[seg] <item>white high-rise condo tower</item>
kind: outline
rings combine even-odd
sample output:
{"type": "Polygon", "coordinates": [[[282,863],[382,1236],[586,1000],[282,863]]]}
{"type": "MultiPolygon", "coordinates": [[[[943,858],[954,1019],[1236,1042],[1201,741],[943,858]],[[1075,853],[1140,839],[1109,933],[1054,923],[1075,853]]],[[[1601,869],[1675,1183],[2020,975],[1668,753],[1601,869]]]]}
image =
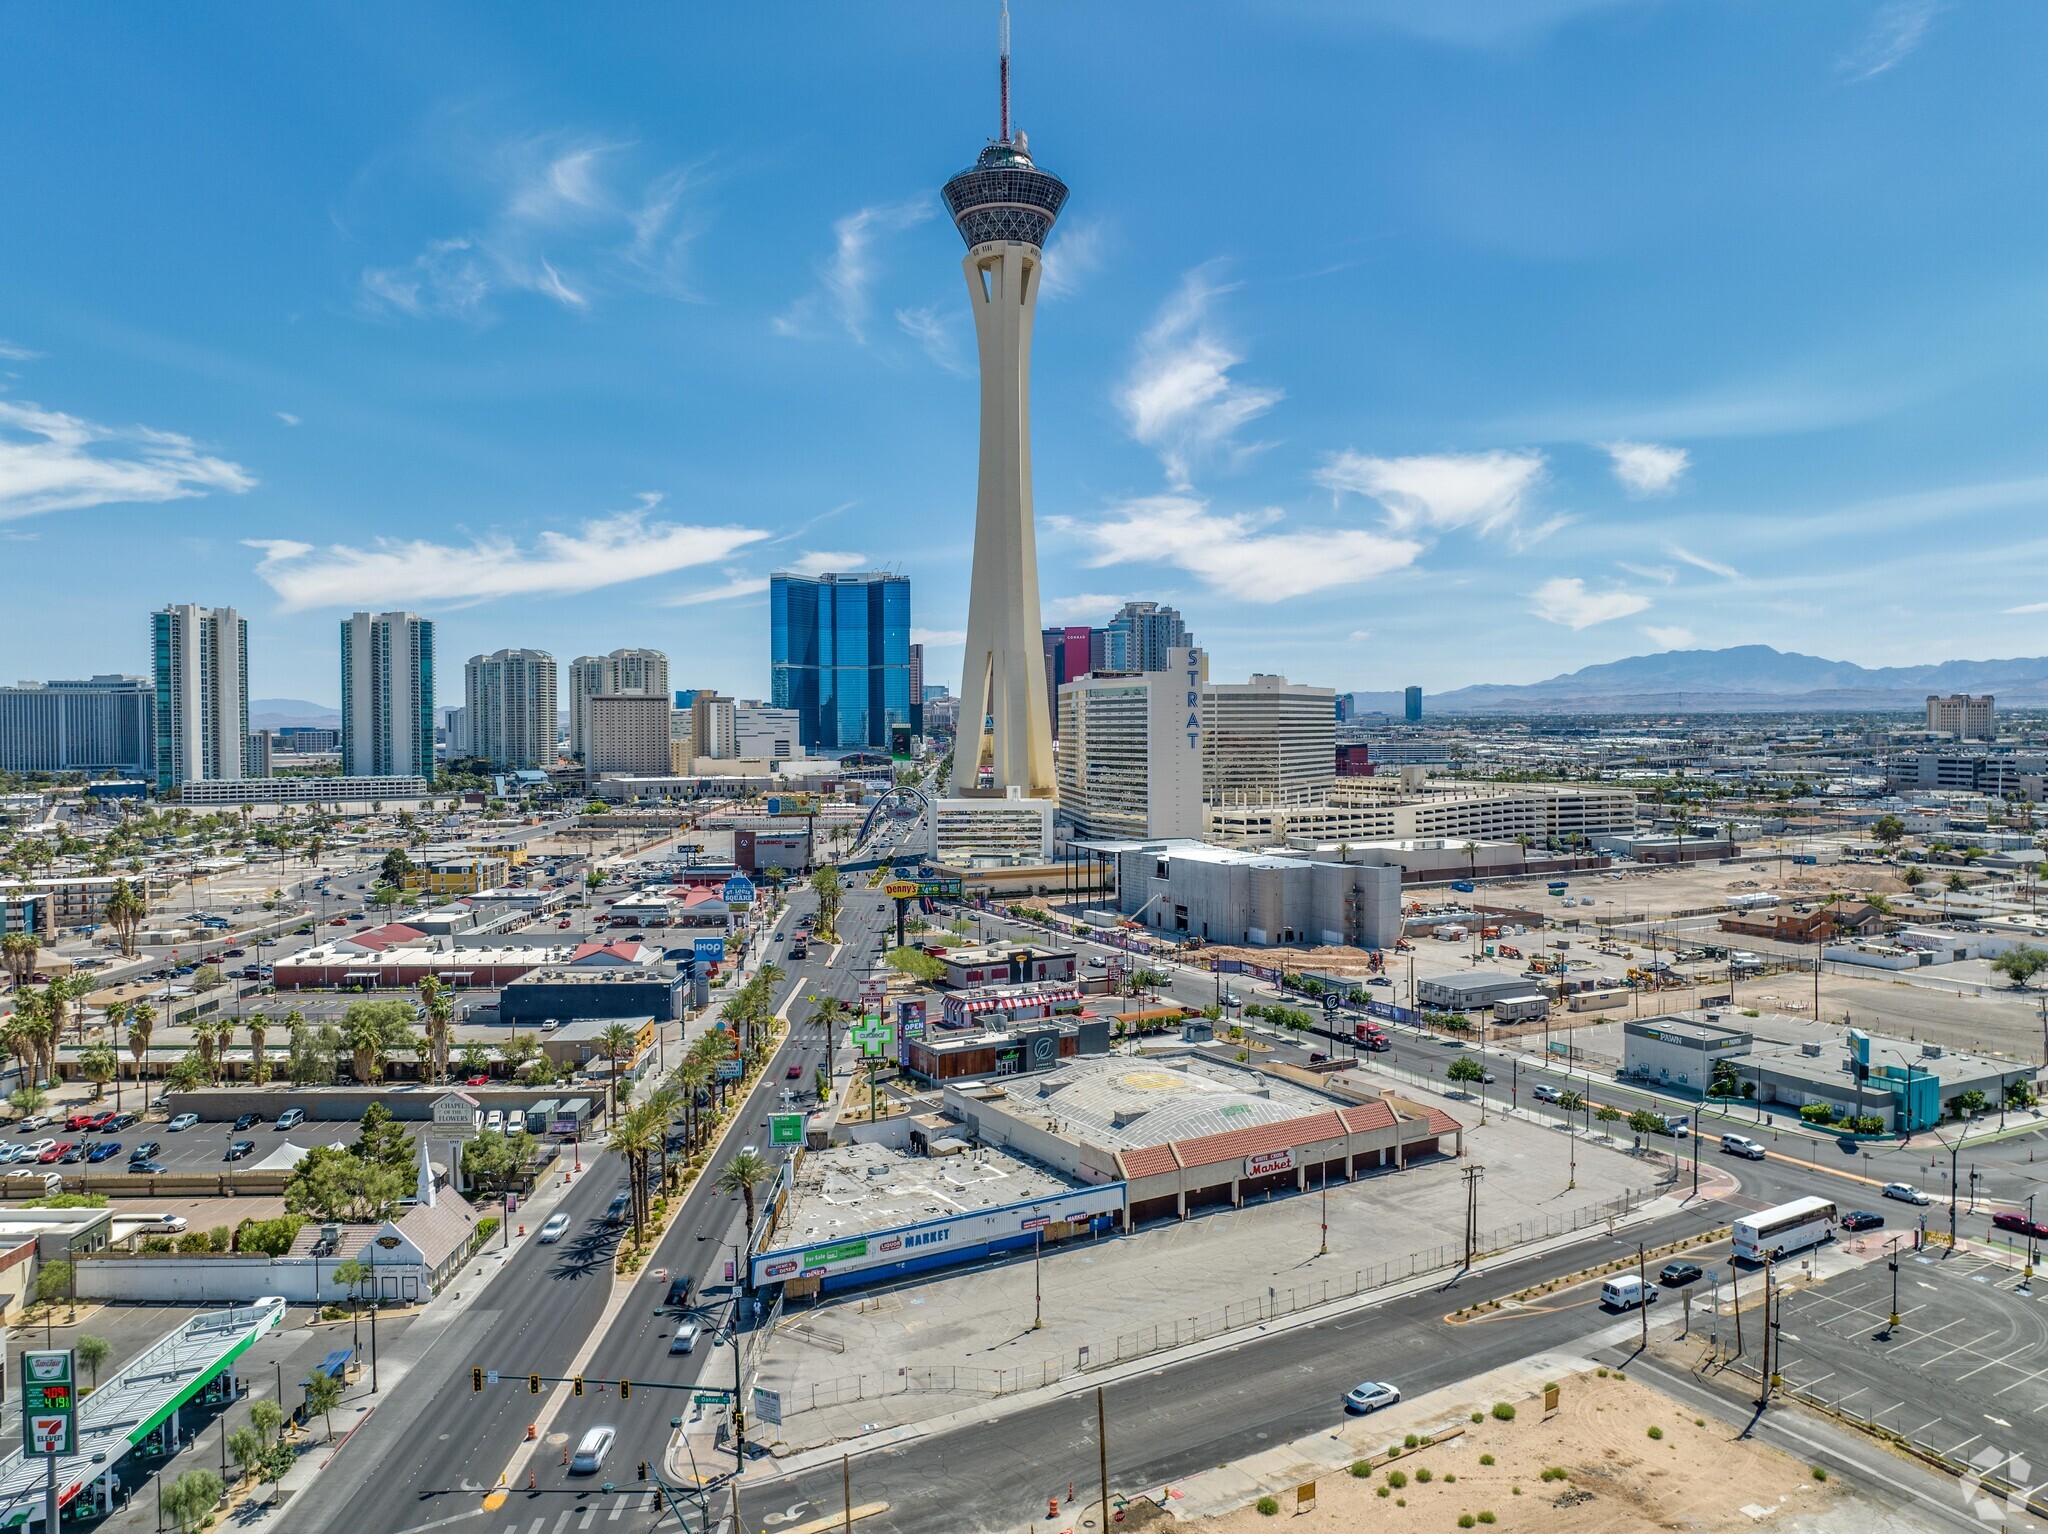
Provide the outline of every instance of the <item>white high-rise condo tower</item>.
{"type": "Polygon", "coordinates": [[[1032,164],[1024,134],[1010,129],[1008,15],[1004,7],[1000,51],[1001,137],[980,152],[975,165],[946,183],[943,196],[968,249],[963,265],[976,326],[981,380],[980,456],[976,524],[966,643],[951,792],[963,796],[1054,798],[1055,768],[1041,639],[1029,435],[1029,355],[1046,238],[1068,194],[1063,182],[1032,164]]]}

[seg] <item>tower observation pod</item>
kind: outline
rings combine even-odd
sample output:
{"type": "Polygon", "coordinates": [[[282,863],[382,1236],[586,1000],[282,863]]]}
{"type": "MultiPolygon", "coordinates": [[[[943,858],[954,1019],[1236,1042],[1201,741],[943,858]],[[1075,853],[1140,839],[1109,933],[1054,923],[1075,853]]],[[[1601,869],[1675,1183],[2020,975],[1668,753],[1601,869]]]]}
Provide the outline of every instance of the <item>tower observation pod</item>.
{"type": "Polygon", "coordinates": [[[1008,107],[1008,18],[1004,9],[1001,54],[1001,137],[982,150],[973,166],[947,181],[942,195],[968,249],[963,265],[977,336],[981,393],[979,477],[971,588],[951,792],[959,796],[1053,798],[1057,789],[1042,640],[1030,453],[1029,370],[1032,331],[1042,272],[1043,246],[1069,192],[1063,181],[1033,164],[1024,134],[1011,132],[1008,107]]]}

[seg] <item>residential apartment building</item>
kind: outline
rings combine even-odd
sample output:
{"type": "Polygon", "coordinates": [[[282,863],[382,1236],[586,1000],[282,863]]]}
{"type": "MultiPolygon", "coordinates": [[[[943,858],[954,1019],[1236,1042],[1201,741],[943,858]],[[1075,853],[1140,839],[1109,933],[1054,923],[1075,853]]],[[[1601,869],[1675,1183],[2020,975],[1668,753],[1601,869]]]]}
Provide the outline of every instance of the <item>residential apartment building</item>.
{"type": "Polygon", "coordinates": [[[471,754],[501,771],[546,770],[555,766],[559,736],[555,660],[545,652],[526,649],[504,649],[470,659],[465,670],[465,714],[471,754]]]}
{"type": "Polygon", "coordinates": [[[234,609],[172,604],[152,615],[154,757],[157,789],[161,793],[183,788],[187,783],[240,780],[247,775],[246,758],[249,733],[247,623],[234,609]]]}
{"type": "Polygon", "coordinates": [[[1979,696],[1959,694],[1944,696],[1928,695],[1925,700],[1925,729],[1931,733],[1955,739],[1994,740],[1996,736],[1994,713],[1995,698],[1991,695],[1979,696]]]}
{"type": "Polygon", "coordinates": [[[509,859],[501,854],[481,853],[466,853],[449,857],[431,860],[408,869],[404,877],[405,887],[433,895],[454,896],[470,895],[505,887],[510,873],[509,859]]]}
{"type": "Polygon", "coordinates": [[[586,718],[584,765],[586,780],[609,775],[634,776],[663,776],[670,770],[669,730],[670,700],[665,683],[658,693],[597,693],[584,699],[586,718]]]}
{"type": "Polygon", "coordinates": [[[340,637],[342,771],[348,776],[419,776],[431,783],[435,775],[434,726],[434,625],[414,613],[396,611],[377,614],[361,611],[342,621],[340,637]]]}
{"type": "Polygon", "coordinates": [[[1204,798],[1211,805],[1254,803],[1311,803],[1321,801],[1334,779],[1335,718],[1333,689],[1290,684],[1280,675],[1255,674],[1244,684],[1207,684],[1202,688],[1200,718],[1204,759],[1204,798]]]}
{"type": "Polygon", "coordinates": [[[250,734],[246,748],[247,777],[254,779],[266,779],[275,776],[278,756],[282,749],[280,738],[274,731],[257,731],[250,734]]]}
{"type": "Polygon", "coordinates": [[[587,760],[589,719],[588,701],[595,696],[610,694],[661,696],[666,704],[670,692],[667,656],[658,650],[621,648],[602,656],[582,656],[571,662],[569,692],[569,747],[571,756],[587,760]]]}
{"type": "Polygon", "coordinates": [[[101,675],[79,680],[26,681],[0,689],[0,771],[11,773],[108,773],[147,778],[154,766],[154,686],[148,677],[101,675]]]}
{"type": "Polygon", "coordinates": [[[919,724],[912,711],[909,670],[910,588],[908,578],[877,572],[810,576],[778,571],[770,580],[772,704],[797,711],[802,750],[830,754],[861,749],[890,750],[890,726],[919,724]]]}
{"type": "Polygon", "coordinates": [[[707,689],[695,692],[689,707],[691,757],[718,760],[728,760],[742,755],[736,744],[736,708],[734,699],[707,689]]]}
{"type": "Polygon", "coordinates": [[[1101,669],[1124,671],[1163,671],[1170,668],[1169,652],[1178,648],[1196,648],[1181,614],[1174,608],[1149,601],[1130,601],[1106,624],[1101,669]]]}
{"type": "Polygon", "coordinates": [[[430,786],[423,777],[402,775],[362,777],[295,777],[188,783],[180,792],[181,802],[192,808],[258,804],[356,805],[413,801],[428,797],[430,786]]]}
{"type": "Polygon", "coordinates": [[[1078,838],[1097,839],[1200,838],[1204,832],[1202,732],[1188,722],[1199,714],[1187,701],[1200,695],[1203,666],[1200,652],[1178,647],[1167,654],[1173,669],[1127,675],[1089,675],[1064,683],[1057,694],[1059,812],[1078,838]]]}

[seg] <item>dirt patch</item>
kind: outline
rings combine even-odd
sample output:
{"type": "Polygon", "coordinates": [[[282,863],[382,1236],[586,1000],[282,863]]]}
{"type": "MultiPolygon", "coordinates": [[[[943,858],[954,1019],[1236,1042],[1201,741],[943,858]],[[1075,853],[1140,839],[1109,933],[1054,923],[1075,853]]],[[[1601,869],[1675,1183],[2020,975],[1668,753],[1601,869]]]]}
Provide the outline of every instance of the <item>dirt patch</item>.
{"type": "Polygon", "coordinates": [[[1280,968],[1289,972],[1307,970],[1362,978],[1371,973],[1372,956],[1366,950],[1348,946],[1319,946],[1308,948],[1294,946],[1251,948],[1225,944],[1210,944],[1200,951],[1199,957],[1235,960],[1245,964],[1280,968]]]}
{"type": "MultiPolygon", "coordinates": [[[[1844,1500],[1836,1484],[1816,1481],[1809,1467],[1759,1443],[1739,1441],[1733,1429],[1709,1417],[1703,1423],[1670,1398],[1633,1380],[1585,1375],[1563,1380],[1559,1410],[1545,1417],[1540,1398],[1516,1402],[1513,1422],[1486,1417],[1448,1443],[1409,1453],[1362,1479],[1339,1471],[1318,1476],[1313,1510],[1294,1517],[1294,1486],[1268,1488],[1283,1510],[1276,1518],[1246,1507],[1205,1524],[1220,1534],[1248,1534],[1285,1527],[1287,1534],[1355,1530],[1455,1530],[1469,1514],[1477,1527],[1562,1534],[1635,1534],[1643,1529],[1754,1530],[1820,1512],[1844,1500]]],[[[1345,1436],[1370,1443],[1368,1422],[1345,1436]]],[[[1386,1446],[1375,1445],[1372,1459],[1380,1461],[1386,1446]]]]}

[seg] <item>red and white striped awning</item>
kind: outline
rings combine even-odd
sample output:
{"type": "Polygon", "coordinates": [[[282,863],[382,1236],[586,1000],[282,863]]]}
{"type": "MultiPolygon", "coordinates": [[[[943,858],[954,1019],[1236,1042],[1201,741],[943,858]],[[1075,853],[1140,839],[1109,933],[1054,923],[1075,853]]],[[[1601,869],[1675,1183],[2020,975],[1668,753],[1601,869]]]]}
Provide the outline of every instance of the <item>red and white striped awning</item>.
{"type": "Polygon", "coordinates": [[[1071,1002],[1081,1002],[1083,994],[1077,987],[1059,990],[961,999],[948,998],[945,1005],[947,1015],[968,1016],[991,1011],[1035,1007],[1051,1008],[1071,1002]]]}

